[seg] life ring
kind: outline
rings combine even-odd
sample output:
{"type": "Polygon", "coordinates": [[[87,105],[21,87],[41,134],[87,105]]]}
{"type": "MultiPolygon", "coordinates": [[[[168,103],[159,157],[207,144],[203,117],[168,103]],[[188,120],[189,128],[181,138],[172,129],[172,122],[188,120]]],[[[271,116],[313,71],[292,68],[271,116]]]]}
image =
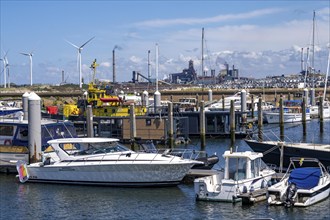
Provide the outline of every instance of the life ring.
{"type": "Polygon", "coordinates": [[[12,145],[12,141],[10,139],[6,139],[5,141],[4,139],[4,145],[7,145],[11,146],[12,145]]]}

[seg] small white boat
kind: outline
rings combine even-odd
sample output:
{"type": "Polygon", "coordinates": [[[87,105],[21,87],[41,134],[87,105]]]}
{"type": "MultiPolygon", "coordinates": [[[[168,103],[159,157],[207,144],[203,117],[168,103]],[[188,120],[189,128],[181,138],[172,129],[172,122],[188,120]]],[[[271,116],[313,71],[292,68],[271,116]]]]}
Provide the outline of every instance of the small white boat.
{"type": "MultiPolygon", "coordinates": [[[[43,162],[34,163],[26,166],[26,175],[29,178],[19,178],[32,182],[58,183],[73,184],[106,185],[117,186],[157,186],[178,185],[194,164],[203,163],[194,160],[186,159],[176,156],[164,154],[139,152],[132,151],[120,144],[118,139],[108,138],[69,138],[67,139],[58,139],[48,141],[49,145],[54,149],[54,153],[46,153],[50,157],[45,158],[43,162]]],[[[16,169],[20,172],[21,169],[16,169]]],[[[25,176],[21,174],[18,176],[25,176]]]]}
{"type": "Polygon", "coordinates": [[[2,101],[0,101],[0,117],[6,116],[8,115],[15,114],[17,112],[22,111],[22,108],[17,106],[17,104],[15,102],[11,103],[6,102],[2,101]]]}
{"type": "Polygon", "coordinates": [[[330,192],[330,175],[323,165],[317,159],[311,158],[291,158],[291,162],[288,170],[279,183],[277,183],[268,188],[268,204],[273,205],[283,205],[287,207],[296,206],[300,206],[304,207],[312,205],[320,201],[325,199],[329,196],[330,192]]]}
{"type": "MultiPolygon", "coordinates": [[[[302,109],[301,105],[302,101],[300,100],[286,100],[285,102],[284,100],[283,115],[283,121],[284,123],[288,123],[301,122],[302,120],[302,109]]],[[[272,124],[279,123],[280,121],[280,109],[278,108],[274,108],[274,109],[264,112],[263,115],[267,123],[272,124]]],[[[311,118],[310,111],[309,107],[306,107],[306,120],[310,120],[311,118]]]]}
{"type": "Polygon", "coordinates": [[[227,151],[222,155],[225,159],[225,167],[224,171],[219,171],[214,175],[194,179],[194,188],[197,200],[221,201],[228,202],[237,202],[242,200],[238,196],[245,193],[263,189],[269,185],[272,177],[275,173],[275,171],[267,167],[263,167],[263,163],[261,159],[264,155],[261,153],[256,153],[251,151],[239,152],[234,152],[227,151]]]}

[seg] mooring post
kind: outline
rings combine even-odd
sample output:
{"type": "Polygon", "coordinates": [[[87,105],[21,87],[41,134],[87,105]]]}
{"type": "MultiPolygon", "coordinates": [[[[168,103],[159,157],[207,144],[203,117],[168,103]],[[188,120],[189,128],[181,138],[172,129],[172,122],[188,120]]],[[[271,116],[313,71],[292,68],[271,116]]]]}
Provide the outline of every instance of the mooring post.
{"type": "Polygon", "coordinates": [[[283,171],[283,166],[284,152],[284,144],[283,142],[279,142],[278,144],[280,148],[280,163],[279,172],[282,173],[283,171]]]}
{"type": "Polygon", "coordinates": [[[87,131],[87,137],[92,137],[94,136],[93,127],[93,116],[92,107],[93,106],[89,105],[87,107],[86,115],[87,131]]]}
{"type": "Polygon", "coordinates": [[[23,120],[28,120],[28,97],[31,95],[29,94],[31,93],[25,92],[22,97],[22,104],[23,116],[23,120]]]}
{"type": "Polygon", "coordinates": [[[245,125],[247,121],[247,115],[245,113],[247,109],[246,98],[246,94],[247,94],[246,90],[243,89],[241,92],[241,105],[242,119],[243,125],[245,125]]]}
{"type": "Polygon", "coordinates": [[[324,105],[323,107],[323,100],[321,96],[319,99],[319,112],[320,128],[320,133],[323,133],[323,127],[324,123],[323,125],[324,121],[323,109],[324,105]]]}
{"type": "Polygon", "coordinates": [[[169,148],[171,148],[171,150],[174,146],[174,137],[173,133],[174,135],[173,129],[174,131],[173,116],[173,104],[174,103],[170,102],[168,104],[168,126],[169,126],[168,130],[168,134],[169,148]]]}
{"type": "Polygon", "coordinates": [[[195,111],[198,111],[199,105],[199,96],[200,95],[196,94],[196,107],[195,111]]]}
{"type": "Polygon", "coordinates": [[[254,97],[255,96],[251,95],[251,118],[254,119],[254,97]]]}
{"type": "Polygon", "coordinates": [[[206,146],[205,127],[205,112],[204,105],[204,101],[203,99],[200,103],[200,129],[201,145],[201,149],[204,150],[206,146]]]}
{"type": "Polygon", "coordinates": [[[263,130],[263,119],[262,104],[262,98],[260,94],[258,105],[258,141],[261,142],[263,141],[262,128],[263,130]]]}
{"type": "Polygon", "coordinates": [[[235,113],[234,104],[234,100],[231,100],[230,103],[230,132],[231,142],[231,146],[232,150],[234,148],[235,140],[235,113]]]}
{"type": "Polygon", "coordinates": [[[42,149],[41,140],[41,99],[36,93],[32,92],[31,92],[28,98],[28,135],[29,157],[30,163],[41,161],[41,155],[42,149]]]}
{"type": "Polygon", "coordinates": [[[136,129],[135,111],[135,107],[133,102],[130,106],[130,136],[131,148],[134,152],[135,145],[136,129]]]}
{"type": "Polygon", "coordinates": [[[303,97],[302,104],[302,116],[303,132],[303,136],[306,136],[306,102],[307,98],[305,97],[303,97]]]}
{"type": "Polygon", "coordinates": [[[279,117],[280,115],[279,119],[280,133],[280,140],[283,141],[284,141],[284,116],[283,101],[283,97],[281,93],[279,103],[279,117]]]}
{"type": "Polygon", "coordinates": [[[213,101],[213,93],[211,89],[209,89],[208,92],[208,101],[211,102],[213,101]]]}

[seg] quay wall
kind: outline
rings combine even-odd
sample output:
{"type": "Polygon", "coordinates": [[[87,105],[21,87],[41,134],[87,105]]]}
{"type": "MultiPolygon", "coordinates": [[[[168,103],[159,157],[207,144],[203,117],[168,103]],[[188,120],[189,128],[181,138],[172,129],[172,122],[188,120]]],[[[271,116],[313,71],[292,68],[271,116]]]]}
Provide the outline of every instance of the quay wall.
{"type": "MultiPolygon", "coordinates": [[[[171,100],[176,103],[180,98],[198,98],[198,101],[205,100],[203,101],[208,101],[208,89],[204,89],[200,88],[199,89],[187,88],[181,87],[183,88],[171,89],[166,89],[160,90],[162,100],[171,100]]],[[[247,92],[257,97],[260,95],[267,101],[271,102],[275,100],[275,93],[278,98],[281,94],[287,99],[290,93],[290,99],[296,99],[300,98],[303,93],[303,89],[291,88],[293,89],[283,88],[267,88],[265,89],[247,89],[247,92]]],[[[44,90],[36,91],[32,89],[30,90],[33,91],[41,97],[43,101],[51,99],[55,100],[59,104],[64,102],[68,99],[76,100],[83,97],[84,91],[79,89],[71,91],[62,90],[60,91],[42,91],[44,90]]],[[[16,90],[10,90],[0,89],[0,100],[20,100],[22,96],[26,91],[16,90]]],[[[241,90],[229,89],[212,89],[213,96],[213,100],[220,100],[223,94],[225,97],[233,95],[241,90]]],[[[323,94],[324,88],[315,88],[315,92],[316,98],[319,94],[323,94]]],[[[330,89],[327,89],[327,93],[326,96],[329,101],[330,99],[330,89]]],[[[142,90],[140,91],[135,90],[131,87],[130,91],[135,91],[142,94],[143,90],[142,88],[138,88],[142,90]]],[[[154,90],[149,91],[149,97],[153,97],[154,90]]]]}

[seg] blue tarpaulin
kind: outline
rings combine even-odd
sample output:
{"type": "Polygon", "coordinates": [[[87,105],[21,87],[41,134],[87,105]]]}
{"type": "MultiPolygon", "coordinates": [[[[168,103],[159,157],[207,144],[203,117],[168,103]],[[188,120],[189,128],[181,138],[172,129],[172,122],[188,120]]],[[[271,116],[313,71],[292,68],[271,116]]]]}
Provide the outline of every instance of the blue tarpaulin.
{"type": "Polygon", "coordinates": [[[320,168],[312,167],[305,167],[303,168],[297,168],[293,170],[292,171],[289,178],[289,183],[295,183],[298,189],[310,189],[318,185],[319,180],[321,173],[321,172],[320,168]]]}

